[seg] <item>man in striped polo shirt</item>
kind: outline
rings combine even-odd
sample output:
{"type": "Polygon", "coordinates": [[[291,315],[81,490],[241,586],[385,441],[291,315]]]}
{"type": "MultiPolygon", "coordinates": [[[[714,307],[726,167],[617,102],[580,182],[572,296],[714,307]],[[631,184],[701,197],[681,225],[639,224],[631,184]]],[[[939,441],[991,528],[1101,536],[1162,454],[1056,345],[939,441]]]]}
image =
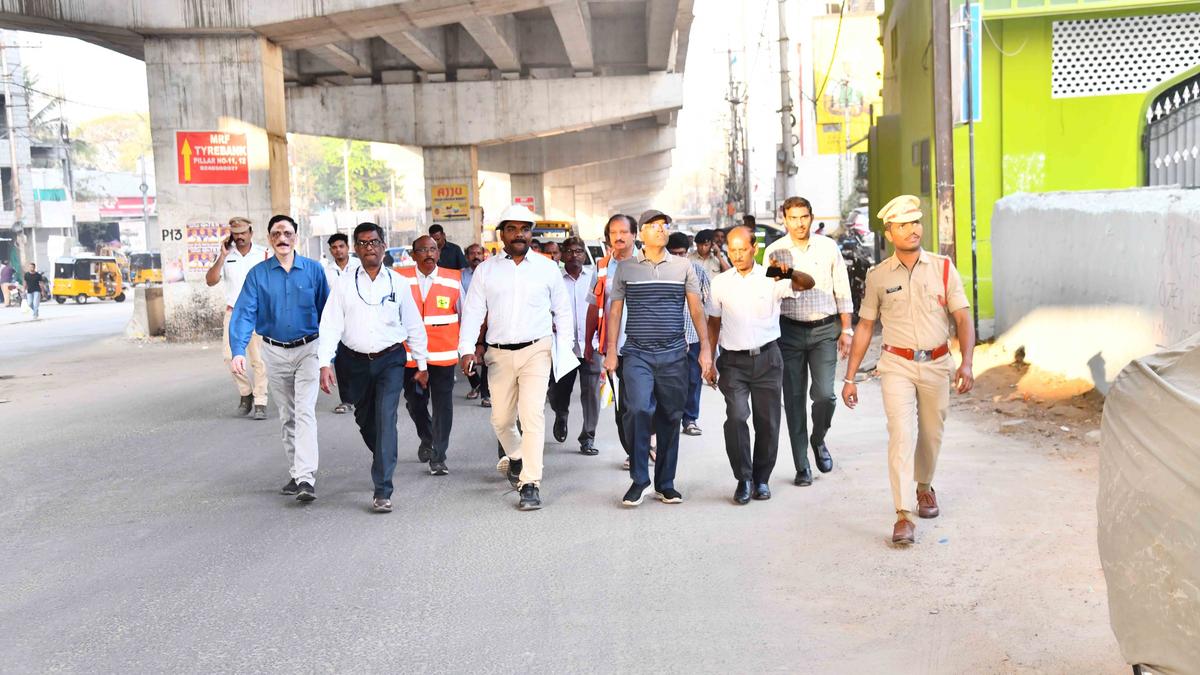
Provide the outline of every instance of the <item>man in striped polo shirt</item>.
{"type": "Polygon", "coordinates": [[[607,346],[604,367],[611,374],[617,369],[618,344],[622,315],[628,305],[625,327],[625,344],[620,349],[626,414],[624,418],[626,437],[632,446],[631,485],[621,502],[628,507],[640,505],[645,488],[650,487],[649,468],[650,438],[652,432],[658,438],[654,482],[656,494],[662,502],[670,504],[682,503],[682,496],[674,487],[681,422],[687,397],[688,377],[687,345],[684,322],[685,302],[700,339],[700,368],[706,379],[710,379],[712,364],[698,278],[692,264],[684,258],[669,255],[666,249],[670,216],[651,209],[639,218],[639,237],[644,246],[638,254],[617,267],[612,287],[610,312],[606,318],[607,346]]]}

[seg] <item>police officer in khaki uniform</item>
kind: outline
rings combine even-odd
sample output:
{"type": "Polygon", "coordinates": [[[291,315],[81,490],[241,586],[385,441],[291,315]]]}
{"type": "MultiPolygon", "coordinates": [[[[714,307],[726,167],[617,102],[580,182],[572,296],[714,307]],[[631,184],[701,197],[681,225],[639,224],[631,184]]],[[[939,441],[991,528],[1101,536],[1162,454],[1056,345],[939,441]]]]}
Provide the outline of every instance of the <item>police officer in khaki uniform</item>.
{"type": "Polygon", "coordinates": [[[890,479],[897,519],[893,532],[893,544],[912,544],[915,539],[914,512],[922,518],[936,518],[939,510],[932,483],[942,439],[951,379],[960,395],[973,387],[972,361],[975,338],[968,304],[960,277],[948,258],[921,250],[922,230],[919,198],[905,194],[889,202],[877,215],[884,222],[884,234],[896,252],[869,272],[842,393],[845,404],[852,409],[858,404],[858,392],[853,378],[871,341],[875,320],[883,321],[883,350],[878,367],[889,436],[888,459],[890,479]],[[956,372],[948,344],[952,319],[961,348],[962,362],[956,372]]]}

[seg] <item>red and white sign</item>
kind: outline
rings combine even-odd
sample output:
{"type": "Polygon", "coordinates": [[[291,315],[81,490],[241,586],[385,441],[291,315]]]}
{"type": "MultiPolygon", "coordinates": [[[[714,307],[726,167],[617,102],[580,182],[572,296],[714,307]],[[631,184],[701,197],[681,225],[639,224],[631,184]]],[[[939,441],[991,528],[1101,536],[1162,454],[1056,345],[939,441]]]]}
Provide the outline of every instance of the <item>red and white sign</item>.
{"type": "Polygon", "coordinates": [[[513,196],[513,203],[516,205],[520,205],[525,207],[532,211],[534,208],[535,201],[533,196],[513,196]]]}
{"type": "Polygon", "coordinates": [[[249,183],[248,151],[245,133],[178,131],[176,135],[178,179],[180,185],[199,184],[212,185],[216,184],[235,185],[245,185],[249,183]]]}

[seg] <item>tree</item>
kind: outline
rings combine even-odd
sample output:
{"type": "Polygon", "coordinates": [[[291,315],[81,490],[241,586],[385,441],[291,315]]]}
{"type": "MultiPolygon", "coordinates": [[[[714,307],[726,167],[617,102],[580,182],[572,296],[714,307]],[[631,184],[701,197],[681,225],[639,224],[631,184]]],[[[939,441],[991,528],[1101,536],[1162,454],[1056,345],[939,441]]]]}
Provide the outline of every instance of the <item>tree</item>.
{"type": "Polygon", "coordinates": [[[120,113],[103,116],[81,123],[73,130],[77,141],[75,161],[84,168],[132,173],[139,171],[138,161],[141,156],[151,154],[152,148],[149,119],[143,114],[120,113]]]}
{"type": "Polygon", "coordinates": [[[326,137],[291,135],[289,139],[289,160],[292,170],[292,193],[297,209],[311,213],[327,209],[359,210],[387,206],[393,172],[385,161],[372,158],[370,143],[326,137]],[[350,203],[346,204],[345,183],[348,143],[350,203]]]}

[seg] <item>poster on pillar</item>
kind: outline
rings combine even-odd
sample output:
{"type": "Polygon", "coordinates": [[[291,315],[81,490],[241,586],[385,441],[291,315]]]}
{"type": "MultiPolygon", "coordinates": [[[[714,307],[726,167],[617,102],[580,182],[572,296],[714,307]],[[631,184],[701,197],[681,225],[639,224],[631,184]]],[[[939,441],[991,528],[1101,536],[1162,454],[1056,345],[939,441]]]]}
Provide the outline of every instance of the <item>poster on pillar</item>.
{"type": "Polygon", "coordinates": [[[433,221],[444,220],[448,221],[459,220],[466,220],[470,219],[469,202],[469,188],[467,184],[432,184],[430,202],[433,221]]]}
{"type": "Polygon", "coordinates": [[[186,272],[190,274],[201,274],[207,271],[219,255],[223,240],[229,236],[229,229],[227,224],[216,222],[196,222],[187,224],[185,238],[187,250],[187,261],[186,272]]]}
{"type": "Polygon", "coordinates": [[[176,149],[178,181],[180,185],[249,185],[249,167],[246,134],[211,131],[176,131],[176,149]]]}

